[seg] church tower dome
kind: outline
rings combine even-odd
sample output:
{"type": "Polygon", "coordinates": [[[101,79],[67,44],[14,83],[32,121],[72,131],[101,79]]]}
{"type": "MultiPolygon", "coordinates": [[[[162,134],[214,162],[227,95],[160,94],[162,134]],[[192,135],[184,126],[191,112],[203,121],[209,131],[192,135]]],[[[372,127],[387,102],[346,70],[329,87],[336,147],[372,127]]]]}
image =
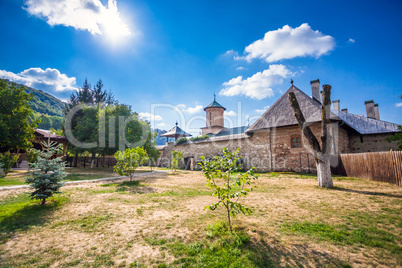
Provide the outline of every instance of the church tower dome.
{"type": "Polygon", "coordinates": [[[224,127],[224,111],[227,109],[224,107],[216,101],[216,97],[214,93],[214,101],[210,103],[207,107],[203,108],[206,113],[206,127],[202,129],[202,135],[209,134],[216,134],[221,131],[224,127]]]}

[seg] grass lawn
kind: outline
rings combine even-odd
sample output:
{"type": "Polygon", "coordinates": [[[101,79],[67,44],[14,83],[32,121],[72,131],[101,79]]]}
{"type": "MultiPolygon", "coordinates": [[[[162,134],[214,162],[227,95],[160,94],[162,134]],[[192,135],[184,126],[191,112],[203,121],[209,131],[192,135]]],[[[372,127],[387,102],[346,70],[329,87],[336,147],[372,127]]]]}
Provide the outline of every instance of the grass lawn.
{"type": "MultiPolygon", "coordinates": [[[[69,173],[65,179],[67,181],[74,181],[87,180],[120,176],[115,172],[113,171],[113,167],[99,167],[94,169],[86,168],[67,168],[65,172],[69,173]]],[[[13,170],[5,177],[0,179],[0,187],[5,186],[17,185],[21,185],[25,184],[25,178],[29,175],[26,171],[22,170],[13,170]]],[[[148,172],[151,170],[147,167],[141,167],[135,172],[139,173],[148,172]]]]}
{"type": "Polygon", "coordinates": [[[196,171],[181,171],[180,174],[153,174],[132,182],[123,181],[110,183],[88,183],[63,187],[63,193],[51,199],[45,207],[39,205],[39,201],[31,201],[22,190],[0,192],[0,267],[72,267],[241,267],[373,267],[400,267],[402,263],[402,188],[391,184],[341,177],[334,178],[335,189],[325,189],[317,187],[317,179],[312,175],[301,177],[297,174],[273,173],[261,174],[257,181],[258,189],[242,202],[255,212],[249,216],[240,215],[234,219],[236,236],[227,232],[223,208],[213,211],[203,209],[217,200],[211,194],[201,173],[196,171]]]}

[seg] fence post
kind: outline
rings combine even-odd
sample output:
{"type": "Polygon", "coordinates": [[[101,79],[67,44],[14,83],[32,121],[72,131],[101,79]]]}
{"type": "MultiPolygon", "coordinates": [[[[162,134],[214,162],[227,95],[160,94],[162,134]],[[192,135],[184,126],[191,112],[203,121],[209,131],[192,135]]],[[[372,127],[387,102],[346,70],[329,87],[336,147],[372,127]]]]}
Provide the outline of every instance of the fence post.
{"type": "Polygon", "coordinates": [[[301,177],[302,179],[302,173],[303,175],[302,171],[302,167],[301,158],[302,153],[299,153],[299,157],[300,171],[301,177]]]}

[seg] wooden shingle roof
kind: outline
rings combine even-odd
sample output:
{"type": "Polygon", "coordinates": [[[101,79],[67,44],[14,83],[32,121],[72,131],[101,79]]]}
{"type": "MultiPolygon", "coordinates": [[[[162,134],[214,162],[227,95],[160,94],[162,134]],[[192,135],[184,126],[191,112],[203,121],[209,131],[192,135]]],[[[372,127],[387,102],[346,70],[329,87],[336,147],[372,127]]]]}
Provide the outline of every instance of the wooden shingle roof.
{"type": "MultiPolygon", "coordinates": [[[[288,96],[288,92],[294,92],[295,94],[302,112],[303,112],[305,118],[307,123],[320,122],[321,120],[321,103],[314,99],[310,97],[295,86],[293,85],[260,117],[250,128],[247,129],[246,133],[251,133],[258,130],[280,127],[295,125],[297,125],[297,121],[294,115],[294,113],[289,101],[288,96]]],[[[336,115],[331,113],[331,119],[336,120],[340,120],[336,115]]]]}
{"type": "Polygon", "coordinates": [[[183,137],[192,136],[192,135],[186,132],[179,127],[178,128],[178,123],[175,124],[177,125],[166,133],[161,135],[163,137],[172,137],[176,138],[183,137]]]}

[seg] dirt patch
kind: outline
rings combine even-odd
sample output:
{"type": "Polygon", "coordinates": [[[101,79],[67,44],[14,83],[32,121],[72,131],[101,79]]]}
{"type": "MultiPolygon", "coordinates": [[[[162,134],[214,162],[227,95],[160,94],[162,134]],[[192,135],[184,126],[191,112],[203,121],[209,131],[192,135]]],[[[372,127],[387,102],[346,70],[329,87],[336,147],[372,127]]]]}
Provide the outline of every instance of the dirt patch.
{"type": "MultiPolygon", "coordinates": [[[[217,200],[206,186],[206,182],[201,172],[185,171],[178,174],[154,174],[137,178],[139,185],[124,185],[129,179],[122,179],[111,182],[90,182],[77,185],[69,185],[62,188],[63,194],[68,200],[42,224],[23,231],[17,231],[13,237],[0,245],[0,262],[10,266],[117,266],[128,267],[132,264],[155,266],[159,263],[172,263],[175,258],[167,250],[165,244],[174,242],[193,243],[205,239],[205,229],[208,224],[226,220],[226,216],[222,208],[212,211],[203,209],[217,200]]],[[[234,219],[234,225],[244,227],[251,236],[251,243],[269,252],[270,257],[275,266],[305,266],[309,267],[324,266],[338,266],[342,263],[348,263],[356,267],[379,266],[397,266],[401,264],[401,257],[392,253],[389,248],[373,247],[362,244],[347,244],[318,236],[295,232],[288,232],[282,227],[286,224],[318,223],[325,227],[350,226],[351,230],[357,226],[365,227],[373,226],[381,232],[387,232],[396,239],[396,244],[401,246],[401,229],[402,189],[394,185],[360,180],[342,180],[333,182],[337,188],[331,190],[319,188],[315,179],[281,178],[262,177],[256,182],[259,188],[241,202],[253,210],[253,214],[249,216],[240,215],[234,219]]],[[[0,191],[0,201],[15,197],[27,190],[0,191]]]]}

